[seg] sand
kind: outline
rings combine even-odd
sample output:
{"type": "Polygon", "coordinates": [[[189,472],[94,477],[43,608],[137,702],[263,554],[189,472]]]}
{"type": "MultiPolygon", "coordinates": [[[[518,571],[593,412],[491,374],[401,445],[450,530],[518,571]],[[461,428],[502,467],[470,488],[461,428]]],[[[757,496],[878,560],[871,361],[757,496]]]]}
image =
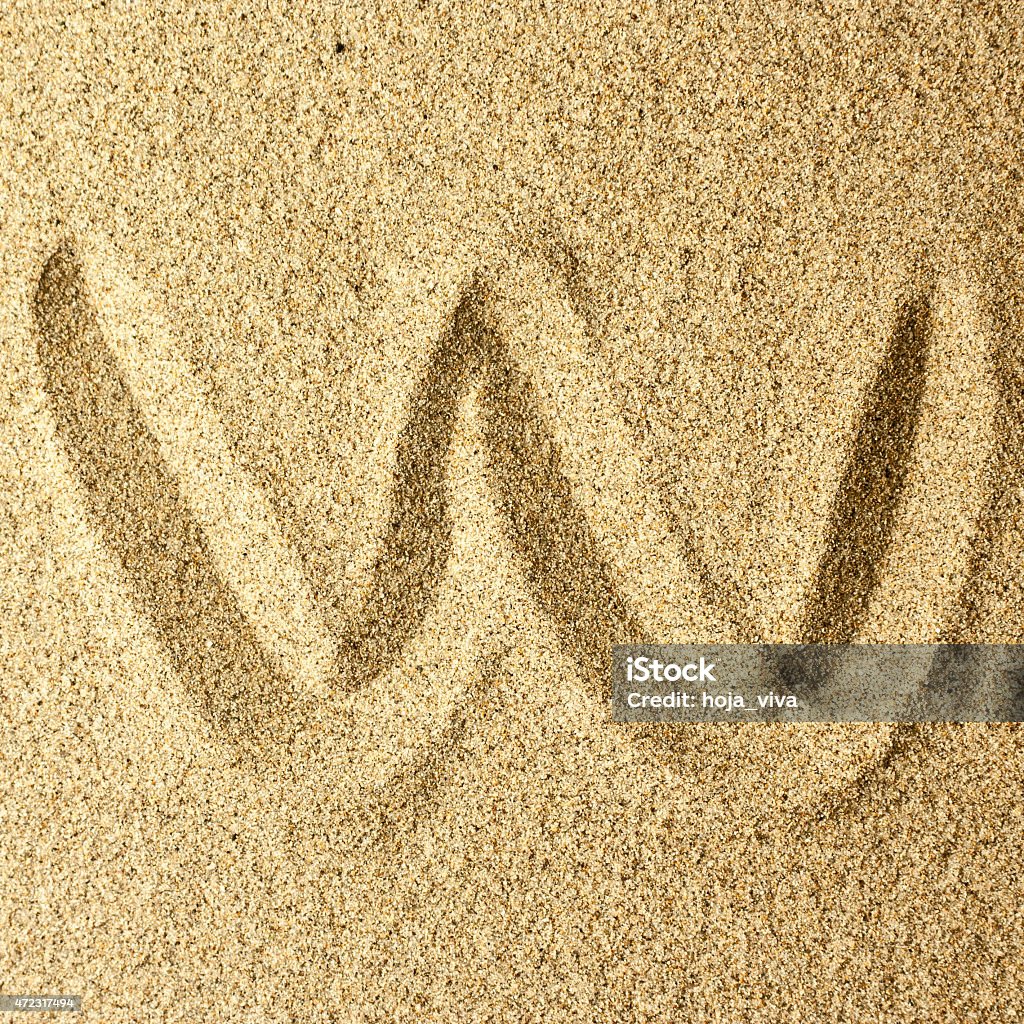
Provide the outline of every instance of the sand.
{"type": "Polygon", "coordinates": [[[610,722],[606,663],[613,641],[1006,641],[1024,639],[1024,206],[1022,21],[1014,7],[745,5],[389,6],[162,4],[139,0],[60,5],[36,0],[3,11],[0,105],[0,644],[5,702],[0,747],[0,991],[81,993],[86,1020],[193,1021],[1014,1021],[1024,1015],[1023,736],[1017,725],[632,727],[610,722]]]}

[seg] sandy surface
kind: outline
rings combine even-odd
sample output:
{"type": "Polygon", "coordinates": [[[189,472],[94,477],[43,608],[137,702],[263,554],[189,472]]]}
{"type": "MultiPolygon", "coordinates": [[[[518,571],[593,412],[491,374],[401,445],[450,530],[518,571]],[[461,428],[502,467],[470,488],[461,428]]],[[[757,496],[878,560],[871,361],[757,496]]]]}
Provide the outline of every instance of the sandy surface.
{"type": "Polygon", "coordinates": [[[1023,740],[1018,726],[625,727],[609,722],[605,660],[612,641],[1024,640],[1024,291],[1021,18],[1012,8],[743,6],[389,6],[387,16],[344,5],[108,2],[62,4],[12,3],[0,17],[0,641],[4,702],[0,757],[0,992],[80,992],[92,1021],[1014,1021],[1024,1013],[1023,740]]]}

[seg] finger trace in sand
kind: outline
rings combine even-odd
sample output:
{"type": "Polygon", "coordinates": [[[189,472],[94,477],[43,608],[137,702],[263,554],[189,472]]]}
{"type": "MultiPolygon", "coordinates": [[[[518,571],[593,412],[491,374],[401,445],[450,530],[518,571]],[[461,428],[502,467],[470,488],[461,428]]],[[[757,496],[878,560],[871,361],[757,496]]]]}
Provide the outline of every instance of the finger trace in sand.
{"type": "Polygon", "coordinates": [[[532,383],[514,400],[528,403],[537,415],[521,407],[520,415],[541,424],[557,454],[561,473],[585,513],[589,528],[609,566],[611,585],[638,618],[646,635],[694,642],[734,636],[736,619],[716,595],[703,588],[684,541],[663,509],[654,475],[631,443],[631,434],[603,377],[594,368],[585,324],[542,261],[510,256],[495,273],[494,299],[497,319],[507,356],[532,383]]]}
{"type": "Polygon", "coordinates": [[[529,379],[517,370],[499,338],[489,331],[491,350],[484,384],[486,434],[496,501],[522,559],[525,577],[536,601],[558,626],[595,697],[603,697],[607,682],[604,670],[613,643],[643,636],[642,628],[618,593],[613,570],[563,474],[558,453],[538,408],[538,399],[529,379]]]}
{"type": "MultiPolygon", "coordinates": [[[[604,696],[610,645],[649,637],[721,640],[741,617],[710,601],[648,478],[605,385],[589,366],[585,324],[530,261],[511,261],[462,289],[446,327],[421,362],[418,382],[372,425],[383,441],[389,425],[397,429],[379,465],[390,469],[385,515],[364,601],[356,613],[336,625],[337,654],[318,694],[353,692],[398,665],[407,646],[420,633],[448,569],[453,540],[447,478],[459,404],[476,378],[492,497],[520,559],[533,597],[558,627],[594,699],[604,696]]],[[[202,490],[218,467],[237,477],[215,421],[193,410],[171,433],[179,447],[205,443],[206,463],[190,473],[164,464],[169,445],[158,443],[135,399],[137,389],[174,407],[162,369],[185,375],[164,345],[147,362],[137,355],[131,384],[107,347],[75,255],[65,246],[46,264],[35,299],[41,355],[61,425],[108,537],[138,586],[178,665],[213,718],[257,730],[285,707],[293,729],[312,706],[284,697],[295,689],[266,659],[267,631],[254,629],[254,610],[222,582],[233,568],[210,550],[222,541],[222,532],[193,520],[191,490],[202,490]],[[187,504],[175,483],[184,476],[191,486],[187,504]]],[[[854,640],[893,567],[884,559],[899,543],[900,514],[919,447],[934,321],[928,300],[903,305],[884,357],[868,389],[851,451],[829,515],[826,544],[805,614],[804,636],[813,643],[854,640]]],[[[293,571],[270,550],[258,562],[271,583],[293,571]]],[[[967,417],[985,426],[990,392],[983,386],[967,417]]],[[[197,388],[191,405],[203,405],[197,388]]]]}
{"type": "Polygon", "coordinates": [[[388,517],[380,549],[370,575],[372,583],[365,603],[352,624],[342,633],[339,661],[339,687],[349,691],[369,681],[394,660],[422,624],[445,571],[451,549],[452,529],[446,493],[446,474],[456,422],[456,413],[476,357],[474,350],[478,300],[472,288],[462,298],[436,346],[411,399],[405,424],[398,435],[388,517]]]}
{"type": "Polygon", "coordinates": [[[999,448],[1004,427],[998,420],[999,394],[992,357],[993,334],[975,285],[955,274],[937,280],[928,311],[927,365],[917,404],[914,438],[906,456],[904,481],[885,547],[879,550],[875,581],[858,627],[858,638],[875,642],[936,643],[960,634],[969,603],[972,561],[993,487],[990,470],[999,448]]]}
{"type": "Polygon", "coordinates": [[[176,481],[164,463],[160,446],[139,410],[120,367],[103,341],[78,258],[66,245],[49,257],[40,278],[33,303],[39,354],[60,436],[81,480],[103,536],[118,555],[134,594],[140,599],[192,695],[214,723],[238,736],[258,735],[271,728],[286,705],[287,691],[262,649],[232,590],[223,584],[212,559],[208,543],[176,481]]]}
{"type": "Polygon", "coordinates": [[[882,557],[891,541],[897,508],[904,487],[918,424],[928,351],[929,311],[926,299],[911,302],[901,311],[884,358],[865,397],[845,469],[829,513],[824,552],[814,576],[801,629],[802,643],[848,643],[854,638],[878,579],[882,557]]]}
{"type": "Polygon", "coordinates": [[[171,471],[208,541],[208,553],[221,580],[229,587],[268,657],[282,673],[304,687],[324,677],[334,655],[334,644],[316,607],[296,551],[290,545],[268,500],[238,461],[207,387],[189,366],[171,332],[154,297],[134,283],[119,254],[102,240],[90,238],[84,245],[80,263],[104,346],[112,353],[135,404],[158,443],[163,464],[171,471]]]}

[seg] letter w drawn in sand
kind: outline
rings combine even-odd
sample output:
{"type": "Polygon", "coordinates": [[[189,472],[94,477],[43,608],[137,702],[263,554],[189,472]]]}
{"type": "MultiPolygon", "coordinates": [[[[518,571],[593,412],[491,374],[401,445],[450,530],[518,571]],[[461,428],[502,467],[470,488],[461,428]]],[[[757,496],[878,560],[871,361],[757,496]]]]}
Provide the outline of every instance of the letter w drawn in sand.
{"type": "MultiPolygon", "coordinates": [[[[391,666],[422,624],[445,574],[451,542],[446,475],[459,401],[472,380],[478,380],[493,496],[532,594],[557,627],[593,698],[606,696],[611,644],[630,641],[727,642],[761,635],[742,612],[707,587],[715,575],[661,504],[650,497],[649,474],[602,376],[592,369],[584,325],[541,264],[514,258],[478,277],[464,292],[434,348],[395,437],[390,509],[362,608],[346,622],[329,621],[253,490],[242,483],[218,503],[217,472],[226,465],[238,481],[245,477],[225,450],[208,466],[171,465],[174,449],[201,435],[208,450],[217,428],[188,397],[166,440],[158,441],[134,395],[149,387],[149,408],[171,403],[124,346],[116,359],[103,335],[75,252],[65,246],[44,267],[35,301],[40,356],[58,425],[103,535],[117,554],[187,686],[211,719],[237,738],[278,740],[313,711],[317,697],[302,682],[309,675],[328,679],[320,693],[349,693],[391,666]],[[255,549],[232,555],[248,572],[227,585],[217,563],[232,554],[239,531],[255,549]],[[260,615],[277,601],[277,616],[260,615]]],[[[921,300],[904,308],[867,399],[829,517],[825,552],[811,588],[803,630],[808,640],[846,641],[854,637],[873,602],[892,600],[903,563],[915,560],[897,533],[909,513],[930,520],[928,538],[942,533],[943,480],[957,472],[939,457],[922,483],[908,469],[927,455],[928,436],[923,428],[931,347],[929,306],[921,300]]],[[[978,405],[964,414],[985,428],[991,388],[977,387],[978,405]]]]}

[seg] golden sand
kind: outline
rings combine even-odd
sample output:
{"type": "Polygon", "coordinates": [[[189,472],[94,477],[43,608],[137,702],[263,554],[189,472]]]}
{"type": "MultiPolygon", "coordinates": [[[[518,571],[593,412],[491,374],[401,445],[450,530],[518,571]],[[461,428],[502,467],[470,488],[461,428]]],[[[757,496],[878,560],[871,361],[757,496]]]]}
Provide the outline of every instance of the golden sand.
{"type": "Polygon", "coordinates": [[[1014,1021],[1024,1015],[1023,738],[1018,726],[622,726],[609,721],[607,662],[614,641],[1021,641],[1024,636],[1024,151],[1021,11],[1008,7],[486,5],[317,6],[33,1],[0,14],[0,410],[0,642],[5,700],[0,761],[0,993],[77,992],[94,1021],[665,1021],[1014,1021]]]}

